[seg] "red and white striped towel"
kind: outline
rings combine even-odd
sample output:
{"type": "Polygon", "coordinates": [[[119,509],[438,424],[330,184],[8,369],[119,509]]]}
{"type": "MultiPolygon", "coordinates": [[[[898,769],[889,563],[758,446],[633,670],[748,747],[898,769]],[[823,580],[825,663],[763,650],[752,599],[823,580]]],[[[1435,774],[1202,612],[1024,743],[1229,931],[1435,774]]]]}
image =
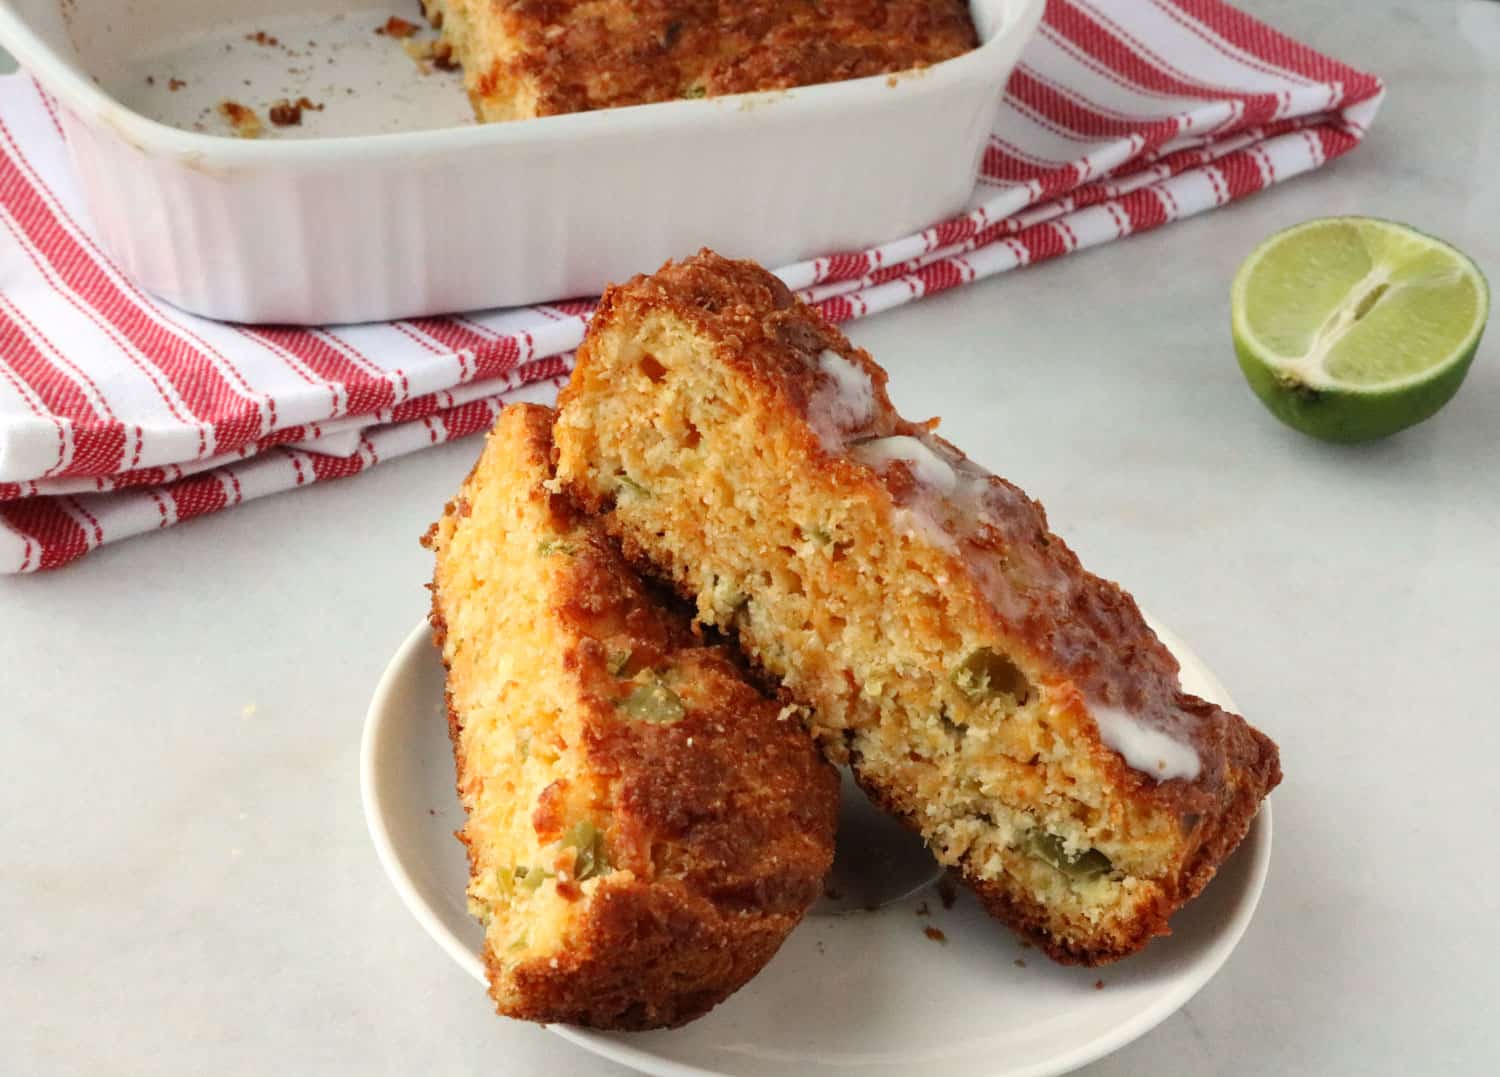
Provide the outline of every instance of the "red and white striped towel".
{"type": "MultiPolygon", "coordinates": [[[[593,304],[579,300],[507,311],[324,329],[241,327],[196,318],[151,299],[121,275],[93,240],[51,101],[29,77],[0,78],[0,572],[25,572],[64,564],[101,545],[268,494],[358,473],[386,459],[485,429],[507,399],[548,399],[565,376],[593,304]]],[[[1353,148],[1368,130],[1383,91],[1379,80],[1311,50],[1217,0],[1049,0],[1044,21],[1012,77],[966,213],[862,252],[836,254],[780,269],[785,281],[836,322],[882,311],[928,294],[1190,216],[1313,169],[1353,148]]]]}

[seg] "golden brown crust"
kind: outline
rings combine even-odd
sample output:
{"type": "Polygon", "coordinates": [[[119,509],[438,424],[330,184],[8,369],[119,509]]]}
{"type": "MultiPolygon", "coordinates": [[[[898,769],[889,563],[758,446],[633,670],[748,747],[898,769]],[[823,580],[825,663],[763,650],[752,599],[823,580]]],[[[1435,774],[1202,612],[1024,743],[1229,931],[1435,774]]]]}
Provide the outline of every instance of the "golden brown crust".
{"type": "Polygon", "coordinates": [[[634,876],[621,886],[607,878],[590,906],[576,946],[558,957],[559,965],[531,962],[516,972],[516,982],[526,1004],[509,1015],[543,1021],[564,1020],[600,1028],[633,1029],[677,1026],[701,1015],[750,979],[771,958],[817,896],[829,864],[835,819],[836,777],[812,752],[810,741],[797,723],[776,721],[777,708],[748,686],[726,656],[706,650],[687,656],[714,702],[667,726],[605,718],[587,726],[589,759],[616,790],[610,837],[615,866],[634,876]]]}
{"type": "MultiPolygon", "coordinates": [[[[975,893],[987,911],[1059,963],[1092,967],[1108,964],[1138,951],[1153,938],[1170,935],[1169,919],[1175,911],[1199,894],[1248,832],[1264,796],[1282,780],[1276,746],[1257,730],[1242,722],[1245,737],[1229,748],[1227,770],[1236,780],[1225,789],[1221,802],[1195,830],[1194,843],[1172,888],[1139,909],[1135,918],[1103,944],[1061,938],[1051,931],[1048,910],[1015,889],[999,885],[962,866],[956,872],[975,893]]],[[[920,836],[922,825],[878,782],[864,772],[857,752],[846,758],[854,779],[871,801],[920,836]]],[[[630,563],[643,573],[654,571],[654,564],[627,532],[618,536],[630,563]]],[[[777,679],[757,667],[751,677],[772,691],[777,679]]],[[[1211,703],[1187,696],[1195,706],[1213,708],[1211,703]]],[[[682,598],[692,598],[685,586],[680,588],[682,598]]]]}
{"type": "MultiPolygon", "coordinates": [[[[1068,965],[1097,966],[1110,963],[1138,950],[1154,937],[1169,935],[1168,920],[1176,905],[1159,898],[1140,910],[1124,931],[1118,932],[1107,946],[1060,938],[1052,930],[1052,917],[1048,909],[1019,889],[980,877],[977,873],[959,868],[956,874],[975,894],[987,912],[1033,944],[1054,961],[1068,965]]],[[[873,802],[915,832],[920,833],[920,824],[897,803],[880,784],[862,772],[859,759],[855,756],[851,761],[851,769],[856,781],[873,802]]],[[[1211,877],[1214,868],[1211,864],[1199,888],[1211,877]]]]}
{"type": "MultiPolygon", "coordinates": [[[[634,880],[601,888],[577,934],[581,943],[559,958],[555,967],[548,961],[532,961],[512,972],[515,988],[503,1002],[493,988],[509,970],[487,945],[482,956],[499,1013],[517,1019],[620,1031],[678,1027],[706,1013],[751,979],[774,955],[817,896],[832,856],[805,853],[774,876],[762,870],[746,878],[744,857],[717,857],[739,869],[731,878],[742,890],[721,884],[695,888],[670,879],[656,884],[634,880]],[[726,907],[744,915],[725,915],[726,907]]],[[[828,785],[827,776],[816,775],[807,788],[797,783],[788,802],[800,805],[807,833],[823,833],[831,850],[834,814],[819,787],[828,785]]],[[[446,712],[459,793],[465,765],[459,734],[460,721],[449,699],[446,712]]],[[[646,795],[639,804],[649,816],[686,799],[668,786],[664,796],[646,795]]],[[[700,883],[717,858],[711,856],[689,858],[700,883]]],[[[462,828],[454,835],[464,845],[472,873],[478,869],[474,848],[462,828]]],[[[439,642],[446,629],[440,612],[434,607],[431,624],[439,642]]],[[[754,843],[732,840],[732,844],[751,848],[754,843]]]]}
{"type": "MultiPolygon", "coordinates": [[[[486,944],[485,960],[497,1006],[509,1017],[610,1029],[668,1028],[699,1016],[746,982],[771,957],[817,896],[832,857],[838,778],[818,756],[800,723],[779,719],[780,707],[753,689],[727,651],[702,645],[680,611],[670,609],[634,575],[596,525],[580,517],[567,498],[541,488],[550,473],[552,412],[519,404],[506,410],[494,435],[522,444],[523,465],[534,471],[531,488],[558,539],[563,568],[546,586],[527,578],[527,565],[512,565],[514,584],[536,588],[537,615],[561,626],[566,647],[557,662],[578,686],[583,774],[559,774],[539,795],[529,815],[540,842],[555,840],[567,826],[570,782],[595,785],[608,809],[606,832],[612,870],[587,895],[571,882],[557,886],[562,899],[585,904],[563,950],[509,963],[486,944]],[[670,676],[684,708],[679,720],[661,722],[631,719],[619,707],[642,671],[670,676]]],[[[461,798],[466,794],[462,717],[449,694],[448,716],[461,798]]],[[[433,587],[432,629],[441,651],[449,632],[440,570],[433,587]]],[[[466,518],[468,503],[462,494],[445,509],[445,520],[466,518]]],[[[484,836],[465,833],[473,873],[479,870],[476,844],[484,836]]],[[[444,558],[441,538],[431,531],[423,541],[444,558]]],[[[485,480],[478,464],[463,488],[485,480]]]]}
{"type": "MultiPolygon", "coordinates": [[[[1146,623],[1133,599],[1117,585],[1087,572],[1067,544],[1049,530],[1043,509],[1012,484],[993,476],[983,478],[976,520],[954,530],[953,574],[976,582],[999,634],[1024,646],[1088,738],[1117,799],[1180,822],[1183,831],[1174,872],[1155,881],[1162,890],[1117,937],[1081,946],[1045,934],[1041,911],[963,866],[991,912],[1034,937],[1058,960],[1095,964],[1125,956],[1165,930],[1169,915],[1199,892],[1247,831],[1261,800],[1282,778],[1276,745],[1241,718],[1181,691],[1177,662],[1146,623]],[[1161,781],[1132,767],[1104,744],[1089,715],[1098,704],[1119,708],[1191,745],[1200,763],[1196,777],[1161,781]]],[[[684,324],[753,392],[782,437],[804,439],[811,466],[833,476],[850,492],[876,484],[896,505],[931,509],[911,464],[898,460],[878,474],[821,443],[809,416],[815,401],[836,380],[819,360],[830,350],[865,376],[874,399],[869,415],[838,428],[839,440],[852,444],[870,438],[919,437],[938,445],[957,473],[967,479],[980,473],[958,450],[930,434],[936,423],[908,423],[893,410],[885,390],[886,375],[871,359],[761,267],[705,252],[606,290],[578,358],[580,371],[590,363],[591,342],[615,321],[638,322],[659,311],[684,324]]],[[[571,488],[591,512],[609,512],[609,494],[576,482],[571,488]]],[[[649,554],[611,514],[608,519],[634,561],[645,562],[649,554]]],[[[565,413],[582,389],[576,376],[558,404],[565,413]]],[[[875,788],[875,797],[895,809],[894,798],[875,788]]]]}
{"type": "MultiPolygon", "coordinates": [[[[516,86],[524,84],[532,115],[541,116],[678,99],[795,87],[900,71],[931,65],[975,48],[978,39],[966,4],[957,0],[689,0],[495,0],[467,5],[470,39],[486,33],[506,42],[508,56],[487,56],[483,70],[468,71],[466,79],[483,115],[487,98],[514,96],[516,86]]],[[[476,50],[465,63],[479,62],[476,50]]]]}
{"type": "MultiPolygon", "coordinates": [[[[513,983],[521,1003],[502,1012],[507,1016],[546,1023],[560,1022],[600,1029],[628,1031],[676,1027],[703,1015],[750,979],[772,957],[801,915],[762,915],[737,921],[723,916],[709,901],[677,884],[631,882],[602,888],[593,900],[578,934],[583,943],[558,956],[556,968],[545,962],[529,962],[513,972],[513,983]]],[[[486,967],[492,981],[504,972],[492,954],[486,953],[486,967]]]]}
{"type": "MultiPolygon", "coordinates": [[[[958,875],[976,895],[988,913],[1003,922],[1060,964],[1094,967],[1108,964],[1137,952],[1154,938],[1170,935],[1170,917],[1187,902],[1199,895],[1247,833],[1265,793],[1280,781],[1279,769],[1273,774],[1250,769],[1235,786],[1226,807],[1198,832],[1200,837],[1173,891],[1156,894],[1152,900],[1137,909],[1135,916],[1103,942],[1063,938],[1053,932],[1050,911],[1018,889],[984,878],[972,870],[958,869],[958,875]]],[[[922,828],[879,784],[862,773],[858,757],[850,759],[852,775],[872,801],[918,834],[922,828]]],[[[1264,757],[1258,757],[1250,766],[1264,766],[1264,757]]]]}
{"type": "MultiPolygon", "coordinates": [[[[1239,717],[1181,692],[1176,660],[1148,626],[1133,598],[1115,583],[1088,572],[1068,545],[1048,527],[1044,508],[1006,480],[993,476],[985,526],[958,536],[965,567],[984,581],[1008,637],[1022,639],[1089,695],[1136,710],[1160,707],[1185,717],[1180,730],[1191,739],[1204,764],[1197,780],[1160,782],[1121,763],[1118,782],[1180,814],[1214,812],[1231,765],[1279,777],[1274,744],[1239,717]],[[1020,587],[1004,574],[987,571],[990,563],[1022,554],[1042,586],[1020,587]]],[[[819,370],[818,355],[831,350],[861,368],[873,384],[876,404],[873,421],[841,431],[852,439],[929,434],[937,422],[911,423],[896,413],[885,390],[887,375],[873,360],[772,275],[753,262],[726,259],[706,249],[692,257],[607,290],[594,317],[594,325],[606,324],[622,301],[639,310],[664,309],[720,344],[719,358],[762,387],[767,398],[784,400],[798,425],[803,425],[812,399],[831,379],[819,370]]],[[[899,505],[911,501],[916,483],[910,468],[899,460],[880,479],[899,505]]],[[[824,467],[846,470],[846,461],[828,455],[824,467]]],[[[960,450],[943,440],[954,457],[968,463],[960,450]]],[[[854,479],[868,478],[861,468],[854,479]]]]}

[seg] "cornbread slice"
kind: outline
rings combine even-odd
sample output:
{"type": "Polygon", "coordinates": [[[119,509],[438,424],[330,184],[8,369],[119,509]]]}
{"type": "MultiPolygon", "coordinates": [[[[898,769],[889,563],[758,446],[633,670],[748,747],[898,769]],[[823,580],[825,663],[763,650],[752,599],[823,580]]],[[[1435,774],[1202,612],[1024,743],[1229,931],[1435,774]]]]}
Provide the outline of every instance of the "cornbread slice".
{"type": "Polygon", "coordinates": [[[466,86],[477,117],[483,122],[506,121],[635,104],[809,85],[920,68],[975,48],[978,37],[964,0],[749,0],[705,3],[697,0],[564,0],[543,4],[514,0],[423,0],[425,11],[464,69],[466,86]]]}
{"type": "Polygon", "coordinates": [[[549,492],[552,412],[519,404],[503,411],[463,489],[423,540],[436,554],[431,623],[447,671],[446,696],[471,872],[469,907],[485,925],[485,961],[496,1007],[507,1016],[614,1030],[674,1026],[700,1016],[741,986],[769,960],[817,896],[832,858],[837,799],[837,775],[818,755],[803,726],[750,686],[725,650],[700,644],[683,613],[670,610],[630,571],[597,526],[576,514],[564,495],[549,492]]]}
{"type": "Polygon", "coordinates": [[[743,649],[803,706],[828,757],[849,763],[870,796],[921,833],[941,862],[957,869],[990,910],[1063,962],[1098,964],[1126,956],[1166,930],[1169,915],[1201,890],[1245,833],[1260,801],[1280,779],[1277,747],[1242,719],[1181,691],[1176,663],[1120,587],[1090,574],[1048,526],[1042,508],[1011,484],[985,472],[925,425],[904,421],[888,402],[885,372],[765,270],[706,252],[606,291],[563,395],[556,430],[559,480],[621,539],[628,557],[653,567],[696,603],[699,620],[735,633],[743,649]]]}

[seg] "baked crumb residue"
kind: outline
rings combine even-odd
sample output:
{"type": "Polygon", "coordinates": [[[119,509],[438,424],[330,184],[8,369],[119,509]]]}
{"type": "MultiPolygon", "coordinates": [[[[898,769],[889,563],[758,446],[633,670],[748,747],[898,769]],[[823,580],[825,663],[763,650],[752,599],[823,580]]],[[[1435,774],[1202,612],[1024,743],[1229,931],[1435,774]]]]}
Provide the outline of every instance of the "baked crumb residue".
{"type": "Polygon", "coordinates": [[[275,126],[301,126],[303,111],[322,111],[324,106],[313,102],[305,95],[293,101],[283,98],[273,103],[268,110],[268,118],[275,126]]]}
{"type": "Polygon", "coordinates": [[[217,105],[218,112],[230,125],[235,135],[241,138],[258,138],[264,133],[264,127],[255,109],[233,100],[223,100],[217,105]]]}
{"type": "Polygon", "coordinates": [[[958,892],[956,885],[950,876],[944,875],[937,884],[938,894],[944,909],[951,909],[957,901],[958,892]]]}
{"type": "Polygon", "coordinates": [[[417,24],[392,14],[385,23],[375,29],[375,34],[400,39],[408,38],[416,34],[419,28],[417,24]]]}
{"type": "Polygon", "coordinates": [[[435,68],[445,71],[453,71],[459,69],[460,65],[454,53],[453,47],[449,42],[442,40],[431,42],[430,59],[435,68]]]}
{"type": "Polygon", "coordinates": [[[452,61],[452,48],[446,43],[429,39],[408,39],[400,41],[403,49],[416,64],[420,72],[424,75],[430,74],[434,67],[443,70],[451,70],[455,66],[452,61]]]}

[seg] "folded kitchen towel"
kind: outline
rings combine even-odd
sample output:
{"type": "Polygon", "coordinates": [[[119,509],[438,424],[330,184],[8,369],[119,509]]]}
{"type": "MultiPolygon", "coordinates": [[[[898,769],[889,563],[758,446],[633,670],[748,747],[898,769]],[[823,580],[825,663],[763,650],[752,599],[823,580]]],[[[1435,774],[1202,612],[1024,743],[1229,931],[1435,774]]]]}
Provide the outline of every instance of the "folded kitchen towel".
{"type": "MultiPolygon", "coordinates": [[[[51,99],[25,74],[0,78],[0,572],[25,572],[64,564],[101,545],[268,494],[355,474],[385,459],[483,430],[509,398],[548,399],[565,377],[593,304],[586,299],[469,315],[319,329],[236,326],[197,318],[151,298],[122,275],[93,239],[51,99]]],[[[876,313],[929,294],[1196,214],[1320,166],[1356,146],[1371,124],[1383,92],[1380,81],[1293,41],[1218,0],[1049,0],[1043,22],[1011,77],[966,210],[917,234],[781,268],[778,275],[836,322],[876,313]]]]}

